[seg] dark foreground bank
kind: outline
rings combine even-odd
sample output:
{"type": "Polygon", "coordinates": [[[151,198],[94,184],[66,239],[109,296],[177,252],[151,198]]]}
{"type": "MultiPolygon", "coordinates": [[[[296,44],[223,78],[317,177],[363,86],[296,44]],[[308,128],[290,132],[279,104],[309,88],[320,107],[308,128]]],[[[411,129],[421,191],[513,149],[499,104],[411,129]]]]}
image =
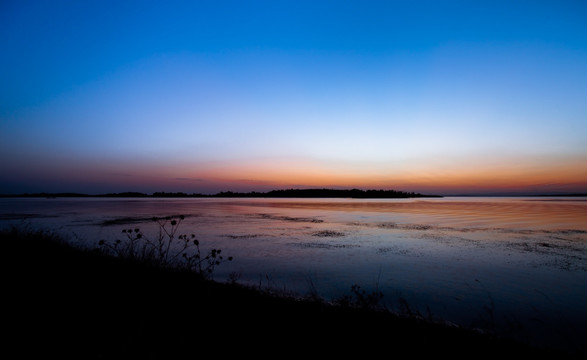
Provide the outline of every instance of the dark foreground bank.
{"type": "Polygon", "coordinates": [[[316,301],[302,301],[284,297],[275,297],[254,289],[203,280],[193,273],[164,269],[108,257],[69,246],[56,238],[27,233],[5,232],[0,234],[2,244],[4,319],[4,351],[16,358],[46,357],[93,358],[161,359],[248,356],[266,358],[303,357],[343,357],[449,356],[461,358],[496,356],[550,357],[558,359],[571,356],[546,349],[541,349],[463,329],[395,316],[386,312],[368,311],[330,305],[316,301]]]}

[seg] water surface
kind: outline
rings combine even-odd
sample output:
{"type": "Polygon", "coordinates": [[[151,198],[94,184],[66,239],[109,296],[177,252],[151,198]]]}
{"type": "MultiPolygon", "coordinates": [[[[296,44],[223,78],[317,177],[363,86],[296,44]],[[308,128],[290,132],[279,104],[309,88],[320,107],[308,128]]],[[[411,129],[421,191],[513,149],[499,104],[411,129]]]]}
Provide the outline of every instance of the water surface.
{"type": "Polygon", "coordinates": [[[350,294],[351,285],[358,285],[367,292],[380,291],[384,294],[383,305],[394,311],[411,311],[429,317],[487,330],[541,344],[582,350],[587,328],[587,198],[479,198],[458,197],[421,199],[227,199],[223,198],[177,199],[114,199],[110,198],[0,199],[0,226],[21,225],[53,229],[77,241],[93,247],[100,240],[123,239],[122,229],[139,228],[147,236],[156,236],[158,226],[150,218],[160,216],[185,215],[178,233],[195,234],[205,248],[219,248],[236,260],[219,266],[214,275],[219,282],[237,276],[239,282],[304,294],[315,292],[329,301],[350,294]]]}

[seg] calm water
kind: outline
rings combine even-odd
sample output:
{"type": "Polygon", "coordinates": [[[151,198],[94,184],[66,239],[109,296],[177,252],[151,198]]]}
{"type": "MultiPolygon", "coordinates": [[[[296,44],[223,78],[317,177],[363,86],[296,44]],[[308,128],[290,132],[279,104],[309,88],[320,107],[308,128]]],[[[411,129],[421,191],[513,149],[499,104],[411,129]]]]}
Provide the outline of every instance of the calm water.
{"type": "Polygon", "coordinates": [[[224,281],[232,274],[239,274],[239,282],[282,289],[304,295],[313,290],[328,301],[349,294],[354,283],[369,293],[377,288],[384,293],[383,301],[390,310],[403,311],[402,303],[425,316],[492,331],[526,341],[584,351],[587,330],[587,198],[458,198],[372,200],[327,199],[0,199],[0,226],[23,225],[53,229],[76,241],[92,247],[99,240],[123,239],[121,229],[140,228],[146,236],[156,236],[157,226],[150,220],[153,216],[186,215],[178,233],[195,234],[205,247],[221,249],[236,260],[220,266],[215,273],[215,280],[224,281]]]}

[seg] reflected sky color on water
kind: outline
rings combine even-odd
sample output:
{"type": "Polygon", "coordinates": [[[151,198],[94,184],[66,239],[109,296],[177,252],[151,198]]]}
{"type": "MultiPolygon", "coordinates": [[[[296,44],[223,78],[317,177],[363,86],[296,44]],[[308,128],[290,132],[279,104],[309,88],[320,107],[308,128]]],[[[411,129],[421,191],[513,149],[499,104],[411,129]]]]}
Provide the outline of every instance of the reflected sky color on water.
{"type": "Polygon", "coordinates": [[[76,241],[92,246],[99,240],[123,239],[122,229],[140,228],[146,236],[156,237],[158,229],[152,216],[186,215],[178,230],[182,234],[195,234],[205,248],[218,248],[235,260],[217,267],[215,279],[222,282],[237,273],[240,283],[272,287],[305,295],[313,290],[326,299],[336,299],[348,294],[355,283],[367,292],[381,290],[385,306],[395,311],[406,310],[405,305],[423,315],[555,346],[579,348],[587,330],[587,204],[586,198],[460,198],[362,200],[348,199],[118,199],[99,198],[53,199],[0,199],[0,227],[16,224],[54,229],[76,241]]]}

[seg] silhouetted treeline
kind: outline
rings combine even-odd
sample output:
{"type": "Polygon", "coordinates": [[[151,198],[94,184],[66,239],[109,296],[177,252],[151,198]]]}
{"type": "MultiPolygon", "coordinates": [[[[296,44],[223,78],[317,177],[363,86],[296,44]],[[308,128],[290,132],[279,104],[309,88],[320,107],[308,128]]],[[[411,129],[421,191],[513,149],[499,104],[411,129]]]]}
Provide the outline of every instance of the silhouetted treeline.
{"type": "Polygon", "coordinates": [[[264,195],[267,197],[284,197],[307,198],[401,198],[424,197],[428,197],[432,195],[424,195],[412,192],[405,192],[393,190],[364,190],[356,189],[348,190],[326,189],[290,189],[286,190],[273,190],[264,195]]]}
{"type": "Polygon", "coordinates": [[[274,190],[267,192],[258,192],[254,191],[245,193],[228,191],[219,193],[212,195],[194,194],[190,195],[183,193],[154,193],[153,197],[254,197],[277,198],[402,198],[425,197],[441,197],[437,195],[425,195],[413,192],[405,192],[393,190],[365,190],[355,189],[349,190],[327,189],[288,189],[284,190],[274,190]]]}
{"type": "Polygon", "coordinates": [[[284,190],[274,190],[267,192],[247,192],[247,193],[227,191],[214,194],[205,194],[195,193],[189,194],[182,192],[156,192],[151,195],[138,192],[132,192],[112,193],[97,195],[93,195],[74,193],[43,193],[12,195],[0,195],[0,197],[43,197],[47,198],[68,197],[128,197],[135,198],[139,197],[144,198],[148,197],[157,198],[180,198],[191,197],[195,198],[210,197],[220,197],[225,198],[232,197],[241,198],[245,197],[284,198],[403,198],[426,197],[441,197],[438,195],[425,195],[413,192],[405,192],[393,190],[365,190],[355,189],[349,190],[327,189],[288,189],[284,190]]]}
{"type": "Polygon", "coordinates": [[[232,197],[241,198],[248,197],[252,198],[256,197],[273,198],[403,198],[426,197],[441,197],[437,195],[425,195],[413,192],[405,192],[393,190],[364,190],[356,189],[348,190],[326,189],[287,189],[285,190],[274,190],[267,192],[258,192],[254,191],[245,193],[228,191],[216,193],[211,195],[201,194],[188,194],[180,192],[157,192],[153,193],[152,197],[220,197],[227,198],[232,197]]]}

